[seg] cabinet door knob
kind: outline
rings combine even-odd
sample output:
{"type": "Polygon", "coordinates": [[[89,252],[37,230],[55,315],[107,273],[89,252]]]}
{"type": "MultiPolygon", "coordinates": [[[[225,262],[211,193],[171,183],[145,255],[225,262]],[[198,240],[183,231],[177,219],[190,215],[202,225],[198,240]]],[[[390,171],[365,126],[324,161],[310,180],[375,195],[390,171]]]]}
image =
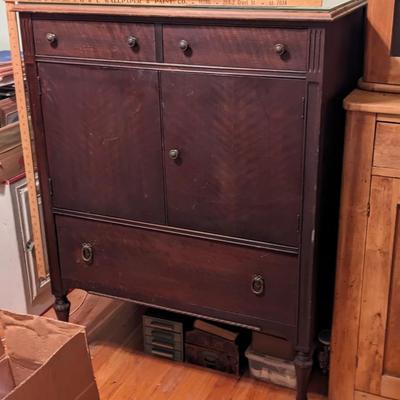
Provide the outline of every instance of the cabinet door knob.
{"type": "Polygon", "coordinates": [[[287,51],[286,47],[285,45],[281,43],[278,43],[274,45],[274,49],[276,53],[280,56],[283,56],[287,51]]]}
{"type": "Polygon", "coordinates": [[[83,243],[81,249],[81,256],[84,263],[88,264],[92,264],[93,260],[94,254],[93,246],[91,244],[87,243],[83,243]]]}
{"type": "Polygon", "coordinates": [[[127,42],[129,46],[129,47],[133,48],[137,46],[138,45],[138,41],[136,37],[132,35],[130,35],[127,40],[127,42]]]}
{"type": "Polygon", "coordinates": [[[263,294],[265,290],[265,283],[264,278],[260,275],[254,275],[252,279],[251,285],[251,289],[254,294],[259,296],[263,294]]]}
{"type": "Polygon", "coordinates": [[[179,150],[177,149],[172,149],[170,150],[169,151],[169,155],[170,159],[175,160],[177,160],[179,157],[179,150]]]}
{"type": "Polygon", "coordinates": [[[179,43],[179,45],[180,49],[184,52],[188,51],[190,47],[188,42],[186,40],[182,39],[179,43]]]}
{"type": "Polygon", "coordinates": [[[47,41],[51,44],[55,44],[57,41],[57,37],[55,33],[52,33],[50,32],[46,34],[46,37],[47,41]]]}

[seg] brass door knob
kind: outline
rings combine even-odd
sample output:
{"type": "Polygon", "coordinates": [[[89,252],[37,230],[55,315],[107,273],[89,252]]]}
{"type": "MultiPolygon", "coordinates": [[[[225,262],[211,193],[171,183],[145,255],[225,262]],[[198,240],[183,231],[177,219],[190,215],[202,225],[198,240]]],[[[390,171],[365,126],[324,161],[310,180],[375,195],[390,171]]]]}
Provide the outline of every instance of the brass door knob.
{"type": "Polygon", "coordinates": [[[179,43],[179,46],[182,51],[185,52],[189,50],[190,46],[188,42],[186,40],[182,39],[179,43]]]}
{"type": "Polygon", "coordinates": [[[94,255],[94,250],[92,245],[88,243],[83,243],[81,249],[81,257],[84,263],[88,264],[92,264],[94,255]]]}
{"type": "Polygon", "coordinates": [[[179,150],[177,149],[172,149],[170,150],[169,151],[169,155],[170,159],[175,160],[177,160],[178,159],[180,154],[179,155],[179,150]]]}
{"type": "Polygon", "coordinates": [[[136,37],[132,35],[130,35],[127,40],[127,42],[129,46],[129,47],[133,48],[137,46],[138,45],[138,41],[136,37]]]}
{"type": "Polygon", "coordinates": [[[260,275],[254,275],[252,279],[251,285],[251,289],[254,294],[259,296],[263,294],[265,290],[265,283],[264,278],[260,275]]]}
{"type": "Polygon", "coordinates": [[[274,49],[276,53],[280,56],[283,56],[287,51],[286,47],[285,45],[281,43],[278,43],[274,45],[274,49]]]}
{"type": "Polygon", "coordinates": [[[55,44],[57,41],[57,37],[55,33],[52,33],[50,32],[46,34],[46,37],[47,41],[51,44],[55,44]]]}

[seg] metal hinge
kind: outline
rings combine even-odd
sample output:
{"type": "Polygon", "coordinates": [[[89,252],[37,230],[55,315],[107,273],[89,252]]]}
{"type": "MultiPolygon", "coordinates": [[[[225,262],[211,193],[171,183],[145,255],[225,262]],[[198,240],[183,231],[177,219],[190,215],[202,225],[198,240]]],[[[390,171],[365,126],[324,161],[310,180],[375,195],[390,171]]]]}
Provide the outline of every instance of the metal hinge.
{"type": "Polygon", "coordinates": [[[370,204],[368,201],[367,208],[367,217],[371,216],[370,215],[371,207],[370,208],[370,204]]]}
{"type": "Polygon", "coordinates": [[[54,192],[53,181],[51,178],[48,178],[49,190],[50,197],[53,197],[54,192]]]}
{"type": "Polygon", "coordinates": [[[301,118],[304,119],[305,117],[306,108],[306,104],[305,97],[302,97],[302,113],[301,118]]]}

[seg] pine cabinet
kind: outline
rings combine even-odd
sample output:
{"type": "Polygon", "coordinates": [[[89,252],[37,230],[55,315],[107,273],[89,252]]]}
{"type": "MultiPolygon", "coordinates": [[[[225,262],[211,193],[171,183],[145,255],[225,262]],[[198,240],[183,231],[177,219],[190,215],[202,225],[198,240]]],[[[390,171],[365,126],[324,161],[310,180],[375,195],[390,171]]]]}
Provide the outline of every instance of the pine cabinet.
{"type": "Polygon", "coordinates": [[[345,100],[348,111],[348,125],[346,136],[337,279],[334,330],[332,345],[332,366],[330,400],[354,399],[359,400],[400,399],[400,210],[400,96],[369,92],[357,90],[345,100]]]}

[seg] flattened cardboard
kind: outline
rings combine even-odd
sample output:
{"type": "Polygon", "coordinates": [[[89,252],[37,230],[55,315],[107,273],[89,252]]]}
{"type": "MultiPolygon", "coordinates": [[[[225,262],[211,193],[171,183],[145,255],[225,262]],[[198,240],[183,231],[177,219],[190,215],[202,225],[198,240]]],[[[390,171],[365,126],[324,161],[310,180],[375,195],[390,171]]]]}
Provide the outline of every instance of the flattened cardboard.
{"type": "Polygon", "coordinates": [[[3,360],[3,373],[0,367],[0,400],[41,400],[46,399],[69,400],[99,400],[98,392],[94,377],[86,339],[85,331],[83,327],[41,317],[15,314],[0,310],[0,338],[4,348],[0,348],[0,360],[3,360]]]}

